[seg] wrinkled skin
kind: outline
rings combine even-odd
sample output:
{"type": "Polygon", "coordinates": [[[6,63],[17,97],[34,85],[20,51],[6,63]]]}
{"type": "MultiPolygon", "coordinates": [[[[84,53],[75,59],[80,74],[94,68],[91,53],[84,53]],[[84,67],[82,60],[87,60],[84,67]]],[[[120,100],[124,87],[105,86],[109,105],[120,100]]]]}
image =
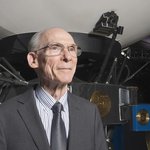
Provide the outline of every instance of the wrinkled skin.
{"type": "MultiPolygon", "coordinates": [[[[67,49],[68,48],[65,48],[63,52],[59,55],[55,56],[45,56],[47,55],[43,52],[45,51],[40,51],[37,53],[33,52],[29,52],[27,57],[29,66],[35,70],[40,80],[40,83],[43,88],[48,92],[56,99],[58,99],[66,92],[68,83],[70,83],[71,82],[76,69],[77,62],[77,58],[70,55],[70,54],[67,49]]],[[[71,35],[62,29],[58,28],[54,28],[46,31],[45,34],[42,35],[41,41],[39,47],[42,47],[48,44],[48,43],[55,42],[63,44],[66,47],[75,43],[71,35]]]]}

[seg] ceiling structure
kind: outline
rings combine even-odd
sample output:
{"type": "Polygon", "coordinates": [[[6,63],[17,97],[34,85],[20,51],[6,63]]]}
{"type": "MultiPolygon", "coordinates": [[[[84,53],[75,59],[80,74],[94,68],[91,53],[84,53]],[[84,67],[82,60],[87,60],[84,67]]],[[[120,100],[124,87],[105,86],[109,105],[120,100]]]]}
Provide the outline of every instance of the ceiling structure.
{"type": "Polygon", "coordinates": [[[110,0],[112,1],[107,0],[103,1],[104,0],[95,0],[91,1],[83,0],[75,0],[77,1],[67,0],[62,1],[54,0],[12,0],[14,1],[6,0],[0,0],[0,38],[2,38],[10,35],[23,33],[34,32],[38,31],[42,29],[56,26],[64,28],[70,32],[74,32],[87,33],[91,32],[97,22],[103,13],[110,11],[115,11],[119,18],[118,24],[124,27],[123,35],[118,35],[117,39],[121,44],[123,48],[133,43],[142,39],[150,34],[150,21],[149,17],[150,11],[149,7],[150,5],[150,1],[148,0],[143,1],[139,0],[131,0],[133,1],[127,0],[110,0]]]}

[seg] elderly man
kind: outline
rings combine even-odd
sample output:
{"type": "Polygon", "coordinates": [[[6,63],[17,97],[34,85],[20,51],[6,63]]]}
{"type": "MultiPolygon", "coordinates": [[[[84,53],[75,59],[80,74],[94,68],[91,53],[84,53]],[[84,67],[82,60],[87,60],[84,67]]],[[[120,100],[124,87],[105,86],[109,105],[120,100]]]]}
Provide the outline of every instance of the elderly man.
{"type": "Polygon", "coordinates": [[[29,89],[22,94],[15,97],[1,104],[0,109],[0,150],[107,150],[106,142],[103,130],[103,127],[99,112],[96,106],[88,101],[69,92],[68,85],[71,82],[75,72],[77,63],[77,58],[81,53],[81,51],[70,34],[61,28],[52,28],[37,33],[32,37],[29,43],[29,51],[27,57],[29,66],[35,70],[39,79],[39,84],[29,89]]]}

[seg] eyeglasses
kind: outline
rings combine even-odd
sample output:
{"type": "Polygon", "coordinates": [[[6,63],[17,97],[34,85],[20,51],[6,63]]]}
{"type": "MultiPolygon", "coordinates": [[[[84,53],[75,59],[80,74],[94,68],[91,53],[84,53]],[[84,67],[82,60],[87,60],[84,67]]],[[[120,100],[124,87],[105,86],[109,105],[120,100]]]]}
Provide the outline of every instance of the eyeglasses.
{"type": "MultiPolygon", "coordinates": [[[[39,51],[44,50],[46,56],[56,56],[61,54],[65,48],[65,46],[63,44],[59,43],[50,43],[52,44],[48,44],[48,45],[37,50],[34,51],[39,51]]],[[[67,46],[67,48],[71,56],[75,57],[80,56],[82,52],[81,48],[74,44],[70,46],[67,46]]]]}

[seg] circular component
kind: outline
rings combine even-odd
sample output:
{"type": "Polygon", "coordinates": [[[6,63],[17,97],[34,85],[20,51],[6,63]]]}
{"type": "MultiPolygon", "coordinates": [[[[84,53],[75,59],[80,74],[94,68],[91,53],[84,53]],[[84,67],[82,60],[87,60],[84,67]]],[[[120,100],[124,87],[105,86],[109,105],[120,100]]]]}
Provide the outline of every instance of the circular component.
{"type": "Polygon", "coordinates": [[[101,91],[94,91],[92,94],[90,101],[93,103],[95,103],[98,107],[99,111],[101,115],[101,117],[104,117],[109,114],[111,107],[111,101],[109,96],[103,92],[101,91]]]}
{"type": "Polygon", "coordinates": [[[144,109],[140,110],[136,115],[136,118],[139,123],[143,125],[147,124],[149,122],[150,118],[148,111],[144,109]]]}

